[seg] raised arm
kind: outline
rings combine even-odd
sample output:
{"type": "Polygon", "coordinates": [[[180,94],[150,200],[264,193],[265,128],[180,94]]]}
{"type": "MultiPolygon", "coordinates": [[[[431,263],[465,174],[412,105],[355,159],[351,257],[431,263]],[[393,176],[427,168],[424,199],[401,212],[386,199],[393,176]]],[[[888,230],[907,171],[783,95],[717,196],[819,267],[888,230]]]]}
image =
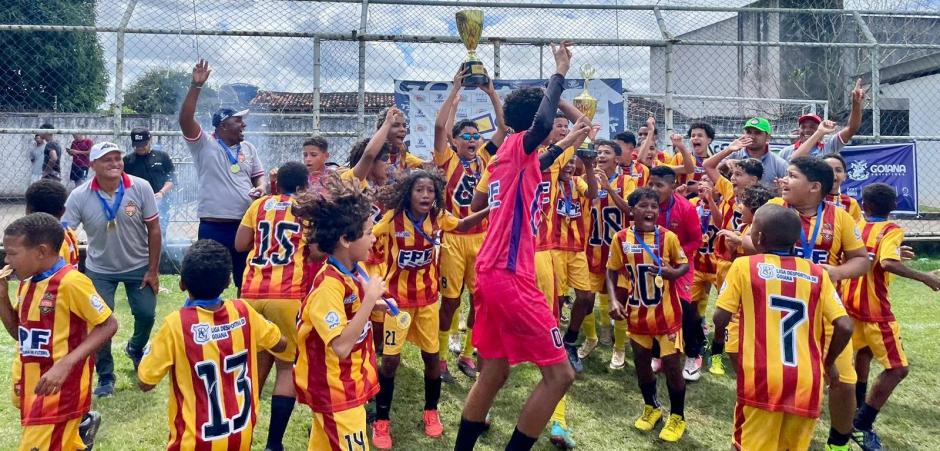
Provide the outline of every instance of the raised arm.
{"type": "Polygon", "coordinates": [[[564,151],[572,147],[578,147],[587,137],[592,128],[591,124],[587,120],[587,118],[582,116],[571,131],[559,142],[549,146],[546,151],[539,155],[540,168],[541,172],[547,170],[564,151]]]}
{"type": "Polygon", "coordinates": [[[742,136],[734,141],[724,149],[712,156],[706,159],[703,163],[703,168],[706,174],[713,183],[717,185],[717,182],[722,176],[717,168],[723,160],[733,153],[745,147],[750,144],[752,139],[746,136],[742,136]]]}
{"type": "Polygon", "coordinates": [[[434,141],[432,150],[436,158],[439,153],[445,153],[450,151],[448,144],[449,140],[450,127],[452,127],[453,116],[456,110],[457,99],[462,88],[462,81],[467,72],[459,69],[453,80],[453,86],[437,115],[434,126],[434,141]]]}
{"type": "Polygon", "coordinates": [[[655,117],[649,116],[646,121],[647,130],[647,134],[640,146],[637,155],[637,160],[641,163],[645,164],[647,154],[654,151],[655,137],[654,135],[656,123],[655,117]]]}
{"type": "Polygon", "coordinates": [[[494,112],[496,123],[496,130],[490,139],[490,141],[497,147],[501,146],[505,139],[508,133],[508,128],[505,122],[504,113],[502,106],[501,100],[495,90],[492,79],[491,77],[487,85],[480,88],[489,98],[494,112]]]}
{"type": "Polygon", "coordinates": [[[866,94],[866,90],[862,88],[860,79],[858,79],[852,92],[852,104],[850,113],[847,124],[839,133],[841,139],[843,143],[849,143],[854,136],[858,131],[861,125],[862,115],[862,106],[866,94]]]}
{"type": "Polygon", "coordinates": [[[550,79],[533,122],[523,140],[524,151],[528,154],[534,152],[549,135],[553,124],[555,114],[558,108],[561,94],[563,90],[564,78],[570,66],[571,53],[569,49],[571,41],[563,41],[557,46],[550,44],[556,63],[556,72],[550,79]]]}
{"type": "Polygon", "coordinates": [[[799,156],[810,155],[811,152],[817,145],[821,141],[823,137],[835,131],[836,125],[833,121],[826,120],[819,124],[817,129],[806,141],[802,142],[799,148],[794,151],[790,158],[791,160],[799,156]]]}
{"type": "Polygon", "coordinates": [[[352,168],[353,174],[358,180],[366,180],[372,168],[373,163],[386,142],[391,127],[397,116],[403,115],[396,107],[390,107],[387,112],[385,119],[382,125],[370,139],[361,157],[355,166],[352,168]]]}
{"type": "Polygon", "coordinates": [[[676,134],[671,135],[671,140],[674,149],[676,149],[682,156],[683,162],[682,166],[672,166],[672,169],[678,174],[694,174],[695,170],[695,163],[694,165],[695,158],[690,153],[684,142],[682,135],[676,134]]]}
{"type": "Polygon", "coordinates": [[[195,118],[196,107],[201,90],[211,73],[208,63],[205,59],[200,59],[194,68],[192,74],[192,79],[190,87],[183,102],[179,115],[179,121],[184,137],[192,140],[198,137],[201,129],[195,118]]]}

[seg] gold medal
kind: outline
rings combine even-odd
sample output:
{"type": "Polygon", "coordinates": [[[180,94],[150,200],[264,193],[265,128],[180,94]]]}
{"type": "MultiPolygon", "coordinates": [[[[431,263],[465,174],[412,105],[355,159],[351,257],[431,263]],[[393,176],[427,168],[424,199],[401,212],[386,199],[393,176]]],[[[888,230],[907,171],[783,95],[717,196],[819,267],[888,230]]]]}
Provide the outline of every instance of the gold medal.
{"type": "Polygon", "coordinates": [[[113,230],[115,230],[116,226],[116,219],[113,219],[108,221],[107,229],[110,231],[113,230]]]}
{"type": "Polygon", "coordinates": [[[230,170],[231,173],[235,174],[241,171],[240,166],[236,163],[235,163],[231,165],[230,170]]]}
{"type": "Polygon", "coordinates": [[[661,275],[656,275],[654,281],[655,285],[659,288],[663,288],[664,284],[664,280],[661,275]]]}
{"type": "Polygon", "coordinates": [[[704,235],[703,233],[702,239],[703,243],[707,243],[709,240],[709,234],[705,233],[704,235]]]}
{"type": "Polygon", "coordinates": [[[400,328],[406,328],[410,325],[411,321],[411,316],[408,312],[402,311],[395,317],[400,328]]]}

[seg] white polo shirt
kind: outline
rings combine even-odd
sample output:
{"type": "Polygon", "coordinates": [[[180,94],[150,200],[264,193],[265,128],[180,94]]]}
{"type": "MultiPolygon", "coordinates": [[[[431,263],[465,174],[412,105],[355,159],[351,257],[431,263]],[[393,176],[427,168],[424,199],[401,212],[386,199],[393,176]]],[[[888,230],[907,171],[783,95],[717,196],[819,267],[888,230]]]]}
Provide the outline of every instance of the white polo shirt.
{"type": "Polygon", "coordinates": [[[241,142],[237,158],[238,172],[232,172],[232,165],[228,153],[219,143],[214,134],[210,135],[201,130],[195,139],[186,138],[186,142],[193,156],[198,179],[197,196],[197,215],[200,219],[207,218],[241,220],[252,201],[248,193],[254,188],[251,179],[265,174],[256,148],[250,143],[246,141],[241,142]]]}

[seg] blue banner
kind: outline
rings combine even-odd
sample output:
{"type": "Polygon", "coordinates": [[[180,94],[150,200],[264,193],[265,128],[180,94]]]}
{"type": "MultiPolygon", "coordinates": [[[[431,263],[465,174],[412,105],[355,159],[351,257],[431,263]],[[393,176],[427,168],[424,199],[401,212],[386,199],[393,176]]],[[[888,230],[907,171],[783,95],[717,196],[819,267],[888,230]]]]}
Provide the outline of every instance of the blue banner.
{"type": "MultiPolygon", "coordinates": [[[[451,89],[452,82],[440,82],[395,80],[395,104],[405,115],[409,123],[409,133],[406,139],[409,144],[409,150],[415,154],[429,159],[432,152],[434,123],[437,113],[451,89]]],[[[605,140],[624,130],[624,105],[621,79],[596,79],[589,82],[589,93],[599,101],[593,122],[600,124],[610,124],[606,129],[602,128],[597,136],[605,140]]],[[[475,88],[464,88],[460,95],[460,102],[457,109],[456,120],[468,119],[476,122],[483,137],[489,138],[495,130],[495,118],[489,98],[483,91],[475,88]]],[[[512,90],[523,87],[543,87],[547,85],[547,80],[532,79],[510,80],[495,79],[492,84],[500,98],[505,98],[512,90]]],[[[584,80],[580,79],[566,79],[562,98],[570,101],[584,90],[584,80]]]]}
{"type": "Polygon", "coordinates": [[[895,188],[898,196],[898,202],[896,214],[918,214],[917,191],[917,180],[916,147],[915,143],[906,143],[878,144],[849,146],[844,148],[841,153],[847,163],[846,171],[847,177],[842,187],[842,191],[862,202],[862,189],[866,186],[873,183],[885,183],[895,188]]]}

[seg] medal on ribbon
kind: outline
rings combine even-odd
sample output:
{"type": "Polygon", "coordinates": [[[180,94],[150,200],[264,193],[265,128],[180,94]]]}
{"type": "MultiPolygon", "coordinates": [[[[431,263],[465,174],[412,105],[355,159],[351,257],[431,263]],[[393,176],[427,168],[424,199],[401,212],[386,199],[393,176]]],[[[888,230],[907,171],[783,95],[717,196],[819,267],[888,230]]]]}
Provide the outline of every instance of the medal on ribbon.
{"type": "Polygon", "coordinates": [[[113,205],[109,205],[107,200],[101,195],[100,190],[94,190],[102,206],[107,222],[107,230],[112,231],[116,229],[117,225],[117,214],[124,197],[125,191],[124,182],[122,178],[119,182],[118,188],[115,194],[115,197],[113,205]]]}

